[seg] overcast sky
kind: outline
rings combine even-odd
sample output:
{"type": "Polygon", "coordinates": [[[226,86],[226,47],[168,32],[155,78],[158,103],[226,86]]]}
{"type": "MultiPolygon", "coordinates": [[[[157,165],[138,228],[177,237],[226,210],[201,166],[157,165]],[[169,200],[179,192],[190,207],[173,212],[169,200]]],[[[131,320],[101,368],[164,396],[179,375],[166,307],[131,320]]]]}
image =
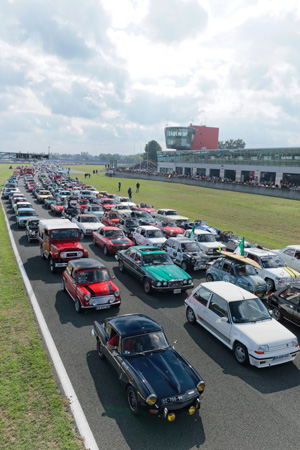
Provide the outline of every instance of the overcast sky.
{"type": "Polygon", "coordinates": [[[243,138],[247,148],[289,146],[300,146],[300,56],[300,0],[60,0],[1,0],[0,17],[0,126],[1,140],[0,151],[21,151],[48,152],[73,153],[87,151],[91,154],[108,153],[135,154],[143,152],[146,143],[154,139],[165,149],[164,130],[166,124],[170,126],[206,125],[219,128],[219,140],[243,138]]]}

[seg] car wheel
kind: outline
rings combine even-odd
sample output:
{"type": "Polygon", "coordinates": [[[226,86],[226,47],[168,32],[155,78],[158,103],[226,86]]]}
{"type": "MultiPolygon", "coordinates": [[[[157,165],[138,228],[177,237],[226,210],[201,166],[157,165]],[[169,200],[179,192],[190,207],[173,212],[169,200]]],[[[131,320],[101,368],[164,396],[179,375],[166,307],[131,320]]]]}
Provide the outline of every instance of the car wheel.
{"type": "Polygon", "coordinates": [[[275,289],[275,285],[272,279],[267,278],[265,279],[268,289],[269,292],[272,291],[276,290],[275,289]]]}
{"type": "Polygon", "coordinates": [[[63,278],[62,277],[61,284],[61,290],[65,291],[66,290],[65,286],[65,282],[63,278]]]}
{"type": "Polygon", "coordinates": [[[206,281],[209,282],[213,282],[214,280],[212,275],[211,274],[207,274],[206,277],[206,281]]]}
{"type": "Polygon", "coordinates": [[[122,259],[120,259],[119,262],[119,268],[120,272],[124,272],[125,270],[124,263],[122,259]]]}
{"type": "Polygon", "coordinates": [[[279,308],[274,308],[273,311],[273,316],[275,320],[279,322],[282,321],[283,317],[281,312],[279,308]]]}
{"type": "Polygon", "coordinates": [[[82,308],[81,305],[80,301],[78,297],[76,297],[75,302],[75,310],[77,313],[81,313],[82,308]]]}
{"type": "Polygon", "coordinates": [[[31,240],[31,239],[28,233],[27,234],[27,239],[30,244],[31,240]]]}
{"type": "Polygon", "coordinates": [[[129,407],[131,412],[136,415],[139,411],[138,400],[137,395],[134,389],[130,386],[127,390],[127,399],[129,407]]]}
{"type": "Polygon", "coordinates": [[[40,255],[42,259],[46,259],[45,258],[42,246],[40,246],[40,255]]]}
{"type": "Polygon", "coordinates": [[[97,340],[97,353],[100,359],[104,359],[105,357],[103,351],[103,346],[100,339],[98,337],[97,340]]]}
{"type": "Polygon", "coordinates": [[[50,271],[53,273],[57,272],[56,271],[55,265],[53,260],[54,259],[50,257],[49,261],[50,271]]]}
{"type": "Polygon", "coordinates": [[[181,266],[182,269],[186,272],[187,272],[187,265],[186,261],[182,261],[181,266]]]}
{"type": "Polygon", "coordinates": [[[81,239],[84,239],[85,236],[82,230],[81,231],[80,235],[81,239]]]}
{"type": "Polygon", "coordinates": [[[246,365],[248,362],[248,354],[247,350],[245,346],[239,342],[236,342],[234,346],[234,354],[235,358],[239,364],[244,365],[246,365]]]}
{"type": "Polygon", "coordinates": [[[188,307],[187,306],[186,313],[186,317],[189,323],[193,324],[197,321],[196,320],[195,314],[192,308],[188,307]]]}
{"type": "Polygon", "coordinates": [[[104,255],[108,255],[108,249],[106,245],[104,245],[103,249],[104,255]]]}
{"type": "Polygon", "coordinates": [[[145,278],[144,281],[144,289],[145,293],[149,295],[151,292],[152,291],[151,284],[150,280],[147,278],[145,278]]]}

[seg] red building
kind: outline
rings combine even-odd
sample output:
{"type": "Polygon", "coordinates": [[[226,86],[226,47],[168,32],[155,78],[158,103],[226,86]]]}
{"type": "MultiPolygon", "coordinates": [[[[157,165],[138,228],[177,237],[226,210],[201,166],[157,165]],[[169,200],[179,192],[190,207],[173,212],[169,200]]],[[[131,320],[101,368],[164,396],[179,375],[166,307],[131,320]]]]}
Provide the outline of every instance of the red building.
{"type": "Polygon", "coordinates": [[[202,150],[206,149],[209,150],[218,148],[218,144],[219,128],[202,126],[198,126],[190,124],[190,127],[165,127],[165,134],[166,146],[168,149],[185,150],[202,150]]]}

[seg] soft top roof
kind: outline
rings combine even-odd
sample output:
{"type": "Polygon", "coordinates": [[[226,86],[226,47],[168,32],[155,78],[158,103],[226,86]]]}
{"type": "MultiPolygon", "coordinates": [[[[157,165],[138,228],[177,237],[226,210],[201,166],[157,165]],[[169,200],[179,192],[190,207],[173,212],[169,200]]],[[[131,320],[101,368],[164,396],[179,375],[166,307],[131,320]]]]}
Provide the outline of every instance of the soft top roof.
{"type": "Polygon", "coordinates": [[[162,327],[156,322],[152,319],[145,315],[141,314],[130,314],[107,319],[120,336],[124,337],[129,336],[137,335],[162,330],[162,327]]]}

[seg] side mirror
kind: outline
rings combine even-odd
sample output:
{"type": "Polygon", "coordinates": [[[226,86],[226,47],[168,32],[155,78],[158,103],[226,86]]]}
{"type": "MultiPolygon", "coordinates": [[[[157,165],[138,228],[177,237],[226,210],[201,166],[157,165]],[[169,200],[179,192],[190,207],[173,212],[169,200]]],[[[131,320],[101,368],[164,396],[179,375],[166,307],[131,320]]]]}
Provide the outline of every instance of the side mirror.
{"type": "Polygon", "coordinates": [[[228,323],[228,318],[226,317],[221,317],[221,322],[228,323]]]}

